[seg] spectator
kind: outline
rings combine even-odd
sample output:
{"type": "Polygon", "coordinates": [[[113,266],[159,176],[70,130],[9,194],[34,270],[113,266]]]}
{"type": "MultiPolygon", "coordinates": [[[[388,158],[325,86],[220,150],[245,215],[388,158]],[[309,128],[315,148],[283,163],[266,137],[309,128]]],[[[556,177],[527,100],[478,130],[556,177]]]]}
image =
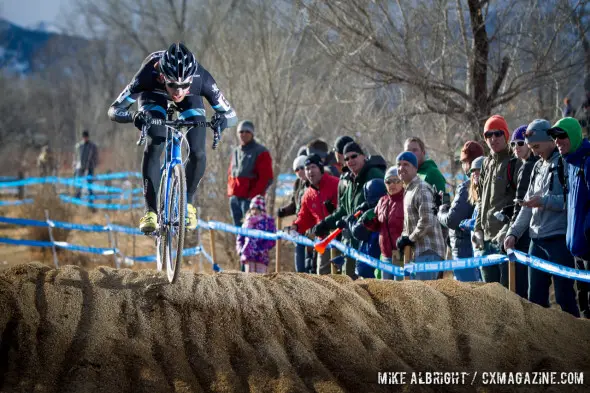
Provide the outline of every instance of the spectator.
{"type": "MultiPolygon", "coordinates": [[[[471,232],[460,229],[459,226],[462,220],[468,219],[473,216],[474,207],[469,201],[469,189],[472,182],[468,179],[457,187],[453,201],[451,205],[445,204],[441,205],[438,212],[438,219],[441,224],[449,229],[450,243],[453,259],[473,257],[473,249],[471,243],[471,232]]],[[[460,159],[464,173],[469,174],[472,162],[476,159],[483,156],[484,152],[483,146],[475,141],[468,141],[464,145],[461,151],[460,159]]],[[[455,278],[460,281],[468,282],[471,281],[480,281],[480,274],[477,268],[454,270],[455,278]]]]}
{"type": "MultiPolygon", "coordinates": [[[[242,235],[238,235],[237,240],[237,251],[240,256],[240,262],[245,268],[244,272],[262,273],[266,273],[269,265],[269,251],[275,246],[275,241],[250,237],[246,237],[242,235]]],[[[268,232],[276,232],[274,219],[266,213],[266,206],[264,197],[261,195],[256,195],[251,201],[242,226],[243,228],[260,230],[268,232]]]]}
{"type": "Polygon", "coordinates": [[[272,160],[270,154],[266,148],[254,139],[255,128],[253,122],[246,120],[239,123],[237,129],[240,145],[235,147],[232,153],[230,165],[228,169],[228,194],[230,201],[230,212],[235,226],[240,226],[244,215],[248,209],[252,198],[257,195],[264,195],[267,189],[272,182],[273,177],[272,160]]]}
{"type": "MultiPolygon", "coordinates": [[[[468,201],[474,208],[471,218],[462,220],[459,226],[460,229],[467,231],[474,231],[478,211],[477,206],[479,200],[480,178],[480,173],[485,157],[481,157],[477,158],[472,162],[469,174],[470,180],[470,184],[468,192],[468,201]]],[[[481,256],[481,253],[478,253],[475,249],[473,250],[474,256],[481,256]]]]}
{"type": "MultiPolygon", "coordinates": [[[[582,128],[576,119],[566,117],[558,121],[549,132],[554,139],[558,149],[567,164],[567,169],[564,174],[567,193],[567,231],[566,236],[568,249],[575,258],[576,269],[590,271],[590,205],[587,201],[590,201],[590,142],[582,136],[582,128]]],[[[579,309],[585,318],[590,318],[590,282],[577,281],[579,309]]]]}
{"type": "Polygon", "coordinates": [[[55,176],[56,172],[56,164],[54,154],[49,145],[44,145],[41,149],[40,153],[37,159],[37,166],[39,169],[39,175],[42,177],[55,176]]]}
{"type": "MultiPolygon", "coordinates": [[[[399,176],[405,185],[404,202],[404,223],[402,236],[399,237],[396,243],[398,249],[403,256],[404,247],[409,246],[413,249],[413,262],[419,263],[443,260],[446,247],[441,227],[437,221],[434,209],[434,190],[417,175],[419,165],[417,158],[412,152],[406,151],[397,156],[397,163],[399,176]]],[[[414,274],[416,279],[425,280],[433,280],[437,278],[439,272],[422,272],[414,274]]]]}
{"type": "MultiPolygon", "coordinates": [[[[365,201],[363,187],[369,180],[383,178],[386,164],[383,158],[379,156],[373,156],[367,158],[360,145],[354,142],[349,142],[343,149],[344,160],[350,171],[350,179],[345,189],[341,194],[339,190],[340,198],[338,202],[338,208],[330,215],[316,225],[311,231],[318,236],[325,236],[332,230],[336,228],[336,223],[348,216],[354,215],[365,201]]],[[[356,280],[356,262],[348,257],[341,271],[356,280]]],[[[344,243],[358,250],[359,244],[357,240],[350,235],[349,231],[344,231],[343,238],[344,243]]]]}
{"type": "MultiPolygon", "coordinates": [[[[529,188],[524,199],[521,203],[522,207],[514,223],[509,229],[504,244],[506,250],[514,248],[517,240],[528,230],[531,239],[529,254],[568,267],[574,268],[575,261],[566,244],[567,218],[563,181],[559,174],[561,165],[562,179],[564,168],[559,153],[553,141],[547,132],[551,126],[547,120],[535,120],[528,126],[526,134],[526,142],[532,150],[534,154],[540,156],[540,160],[534,166],[529,188]]],[[[550,306],[549,297],[549,289],[553,278],[556,301],[563,310],[579,318],[579,311],[577,306],[573,280],[550,274],[529,266],[529,301],[547,308],[550,306]]]]}
{"type": "MultiPolygon", "coordinates": [[[[310,185],[305,191],[301,204],[301,208],[293,225],[293,229],[302,234],[303,234],[327,217],[329,213],[324,202],[329,201],[335,206],[338,204],[338,178],[325,173],[323,163],[320,157],[314,154],[307,157],[305,164],[305,172],[310,185]]],[[[317,271],[318,274],[330,274],[331,270],[330,265],[330,253],[318,254],[317,271]]],[[[322,237],[326,234],[317,234],[318,236],[322,237]]]]}
{"type": "MultiPolygon", "coordinates": [[[[305,173],[305,165],[306,155],[300,155],[293,161],[293,169],[297,177],[294,183],[293,191],[288,205],[278,208],[278,217],[281,218],[293,215],[298,213],[301,205],[301,200],[306,188],[307,180],[305,173]]],[[[305,263],[305,246],[300,244],[295,244],[295,268],[296,272],[306,272],[305,263]]]]}
{"type": "MultiPolygon", "coordinates": [[[[484,255],[497,254],[501,252],[505,234],[509,226],[498,219],[495,215],[507,206],[513,204],[516,194],[516,183],[515,175],[520,167],[520,161],[512,159],[508,143],[509,135],[508,125],[503,117],[498,115],[493,115],[486,122],[484,126],[484,138],[492,153],[484,161],[480,177],[479,201],[477,207],[478,213],[472,239],[476,244],[476,248],[484,255]]],[[[500,282],[503,286],[508,287],[508,275],[507,262],[495,265],[481,267],[482,279],[487,283],[492,282],[500,282]]]]}
{"type": "Polygon", "coordinates": [[[336,158],[336,165],[338,169],[341,174],[348,171],[345,164],[343,151],[345,146],[349,143],[355,141],[351,137],[347,136],[340,136],[335,141],[333,150],[335,154],[336,158]]]}
{"type": "MultiPolygon", "coordinates": [[[[379,259],[381,254],[379,240],[379,235],[378,231],[372,231],[366,228],[364,224],[353,216],[348,216],[349,220],[346,222],[346,226],[354,238],[359,241],[359,251],[376,259],[379,259]]],[[[366,206],[369,210],[373,210],[381,198],[387,194],[387,190],[383,179],[374,179],[366,182],[363,188],[366,206]]],[[[375,268],[363,263],[357,265],[355,275],[366,278],[375,278],[375,268]]]]}
{"type": "MultiPolygon", "coordinates": [[[[516,200],[524,200],[530,184],[530,180],[533,168],[538,159],[531,151],[525,141],[525,133],[529,127],[533,129],[544,124],[534,120],[530,125],[525,125],[521,126],[514,131],[511,140],[511,147],[516,158],[521,161],[521,166],[517,175],[516,200]]],[[[528,299],[529,274],[527,266],[516,262],[515,267],[515,275],[516,293],[523,298],[528,299]]],[[[514,248],[525,253],[529,253],[530,243],[529,231],[525,231],[523,235],[518,240],[514,248]]],[[[510,221],[510,226],[514,225],[521,208],[520,203],[516,203],[507,210],[512,210],[512,212],[508,211],[505,219],[510,221]]]]}
{"type": "MultiPolygon", "coordinates": [[[[384,175],[387,195],[382,196],[379,200],[375,208],[367,211],[358,221],[362,223],[369,229],[373,231],[379,232],[380,259],[385,262],[391,263],[401,267],[399,260],[399,255],[394,256],[394,251],[397,251],[396,241],[401,235],[403,230],[404,218],[403,195],[404,197],[402,182],[398,175],[398,171],[397,167],[390,167],[384,175]]],[[[383,279],[388,279],[403,280],[403,277],[398,277],[384,271],[382,274],[383,279]]]]}
{"type": "Polygon", "coordinates": [[[405,140],[404,149],[413,153],[417,157],[418,163],[418,176],[428,184],[432,186],[438,196],[440,192],[446,192],[446,180],[433,160],[426,157],[425,144],[419,137],[412,137],[405,140]]]}
{"type": "Polygon", "coordinates": [[[569,97],[565,97],[564,100],[564,106],[562,110],[562,116],[565,117],[574,117],[575,115],[575,111],[571,103],[571,99],[569,97]]]}
{"type": "Polygon", "coordinates": [[[316,139],[311,142],[307,145],[307,156],[314,154],[318,155],[321,159],[324,166],[328,173],[334,176],[339,177],[340,173],[339,169],[335,165],[331,165],[328,163],[329,155],[329,148],[328,144],[324,141],[320,139],[316,139]]]}
{"type": "MultiPolygon", "coordinates": [[[[94,176],[95,169],[98,163],[98,148],[89,138],[89,131],[85,129],[82,133],[82,141],[76,144],[75,149],[75,161],[74,165],[75,169],[75,176],[77,177],[94,176]]],[[[81,188],[77,189],[76,198],[81,198],[81,188]]],[[[90,196],[94,196],[91,188],[88,188],[88,192],[90,196]]],[[[89,185],[93,183],[90,178],[88,181],[89,185]]]]}

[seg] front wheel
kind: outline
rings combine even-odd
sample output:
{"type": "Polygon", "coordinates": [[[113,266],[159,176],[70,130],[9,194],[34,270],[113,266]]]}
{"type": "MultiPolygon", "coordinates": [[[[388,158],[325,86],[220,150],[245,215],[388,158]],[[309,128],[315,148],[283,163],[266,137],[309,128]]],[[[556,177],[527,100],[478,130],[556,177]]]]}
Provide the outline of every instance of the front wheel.
{"type": "Polygon", "coordinates": [[[170,283],[175,282],[181,269],[186,223],[185,219],[186,211],[186,183],[184,169],[181,165],[175,165],[170,180],[170,186],[168,190],[167,222],[164,223],[166,230],[161,235],[166,247],[166,263],[167,275],[170,283]]]}
{"type": "Polygon", "coordinates": [[[157,205],[158,207],[158,222],[159,228],[158,235],[156,238],[156,250],[157,270],[162,271],[163,267],[166,263],[167,257],[167,250],[165,238],[166,227],[164,224],[165,197],[167,177],[167,173],[166,169],[164,169],[161,177],[158,195],[157,205]]]}

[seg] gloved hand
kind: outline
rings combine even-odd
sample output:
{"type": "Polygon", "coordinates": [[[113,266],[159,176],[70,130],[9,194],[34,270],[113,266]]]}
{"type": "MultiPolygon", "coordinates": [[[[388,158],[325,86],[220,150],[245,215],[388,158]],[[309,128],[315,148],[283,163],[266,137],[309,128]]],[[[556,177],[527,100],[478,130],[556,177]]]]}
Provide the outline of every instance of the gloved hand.
{"type": "Polygon", "coordinates": [[[483,231],[479,230],[475,231],[473,231],[471,236],[471,240],[474,245],[476,249],[483,250],[484,246],[484,236],[483,231]]]}
{"type": "Polygon", "coordinates": [[[151,125],[152,117],[150,113],[146,111],[138,111],[133,113],[133,121],[134,125],[139,129],[143,129],[141,128],[145,125],[151,125]]]}
{"type": "Polygon", "coordinates": [[[343,230],[347,228],[348,226],[347,222],[346,222],[345,218],[342,219],[337,221],[336,223],[336,227],[343,230]]]}
{"type": "Polygon", "coordinates": [[[220,128],[220,132],[227,128],[227,119],[224,114],[218,113],[217,112],[211,117],[212,128],[216,129],[218,127],[220,128]]]}
{"type": "Polygon", "coordinates": [[[396,244],[398,251],[399,249],[401,254],[406,246],[412,246],[414,245],[414,241],[413,243],[408,236],[400,236],[397,240],[396,244]]]}
{"type": "Polygon", "coordinates": [[[443,204],[439,206],[438,211],[439,212],[448,212],[450,208],[450,205],[446,204],[443,204]]]}
{"type": "Polygon", "coordinates": [[[280,218],[286,217],[287,215],[285,211],[286,209],[282,207],[279,207],[277,211],[277,217],[280,218]]]}
{"type": "Polygon", "coordinates": [[[326,200],[325,202],[324,200],[324,205],[326,208],[329,214],[333,213],[336,209],[336,205],[335,207],[331,200],[326,200]]]}
{"type": "Polygon", "coordinates": [[[371,209],[367,211],[360,217],[359,222],[363,223],[364,224],[368,222],[373,220],[376,216],[374,209],[371,209]]]}
{"type": "Polygon", "coordinates": [[[324,221],[320,221],[319,223],[314,226],[311,230],[311,233],[316,236],[320,237],[324,237],[329,234],[329,229],[327,223],[324,221]]]}
{"type": "Polygon", "coordinates": [[[284,232],[291,236],[298,236],[300,235],[297,230],[297,226],[295,225],[291,225],[293,226],[287,226],[282,229],[283,231],[284,232]]]}

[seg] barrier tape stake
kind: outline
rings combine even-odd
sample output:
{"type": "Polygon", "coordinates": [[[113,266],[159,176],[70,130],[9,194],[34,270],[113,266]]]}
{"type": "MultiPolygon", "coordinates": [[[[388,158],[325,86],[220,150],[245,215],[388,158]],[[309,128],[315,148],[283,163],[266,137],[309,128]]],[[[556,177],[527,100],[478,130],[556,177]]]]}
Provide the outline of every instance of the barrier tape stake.
{"type": "Polygon", "coordinates": [[[515,293],[516,291],[516,279],[515,274],[516,276],[515,269],[515,262],[510,261],[512,262],[509,262],[509,290],[515,293]]]}
{"type": "Polygon", "coordinates": [[[54,264],[57,269],[59,266],[55,243],[52,231],[52,227],[50,224],[49,214],[47,208],[45,211],[46,221],[48,225],[48,230],[50,241],[52,244],[52,251],[54,264]]]}
{"type": "MultiPolygon", "coordinates": [[[[279,268],[281,257],[281,239],[279,236],[276,241],[276,256],[275,269],[277,273],[279,272],[279,268]]],[[[277,227],[280,231],[282,228],[282,217],[278,217],[277,220],[277,227]]]]}
{"type": "MultiPolygon", "coordinates": [[[[210,228],[210,255],[214,263],[216,263],[216,258],[215,239],[215,232],[214,230],[210,228]]],[[[207,219],[208,223],[210,221],[208,217],[207,219]]]]}
{"type": "MultiPolygon", "coordinates": [[[[105,214],[105,217],[107,225],[107,233],[110,247],[116,250],[118,248],[111,229],[111,225],[110,220],[108,214],[105,214]]],[[[118,269],[120,268],[120,264],[119,260],[118,251],[113,253],[113,263],[115,268],[118,269]]]]}
{"type": "MultiPolygon", "coordinates": [[[[405,265],[409,263],[410,262],[411,254],[411,248],[410,246],[406,246],[404,249],[404,268],[405,270],[405,265]]],[[[408,280],[411,278],[407,275],[404,275],[404,280],[408,280]]]]}

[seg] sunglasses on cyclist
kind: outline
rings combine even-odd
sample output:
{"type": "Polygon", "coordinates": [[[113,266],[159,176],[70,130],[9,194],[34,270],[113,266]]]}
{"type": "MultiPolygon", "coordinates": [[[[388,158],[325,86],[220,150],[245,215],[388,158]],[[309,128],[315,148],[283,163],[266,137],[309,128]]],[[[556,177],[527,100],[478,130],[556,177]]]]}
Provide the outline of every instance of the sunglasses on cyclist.
{"type": "Polygon", "coordinates": [[[520,141],[512,141],[511,143],[511,147],[513,147],[513,148],[517,146],[521,147],[524,146],[525,142],[526,141],[522,141],[518,140],[520,141]]]}
{"type": "Polygon", "coordinates": [[[401,180],[399,179],[387,179],[385,182],[386,185],[396,184],[400,184],[401,182],[401,180]]]}
{"type": "Polygon", "coordinates": [[[347,162],[352,159],[356,159],[359,155],[357,154],[353,154],[349,156],[344,158],[344,161],[347,162]]]}
{"type": "Polygon", "coordinates": [[[174,89],[180,89],[184,90],[189,88],[191,86],[191,82],[180,83],[174,82],[168,82],[167,80],[166,85],[168,87],[174,89]]]}
{"type": "Polygon", "coordinates": [[[499,138],[505,135],[503,131],[488,131],[484,133],[484,137],[487,139],[489,139],[493,136],[499,138]]]}

